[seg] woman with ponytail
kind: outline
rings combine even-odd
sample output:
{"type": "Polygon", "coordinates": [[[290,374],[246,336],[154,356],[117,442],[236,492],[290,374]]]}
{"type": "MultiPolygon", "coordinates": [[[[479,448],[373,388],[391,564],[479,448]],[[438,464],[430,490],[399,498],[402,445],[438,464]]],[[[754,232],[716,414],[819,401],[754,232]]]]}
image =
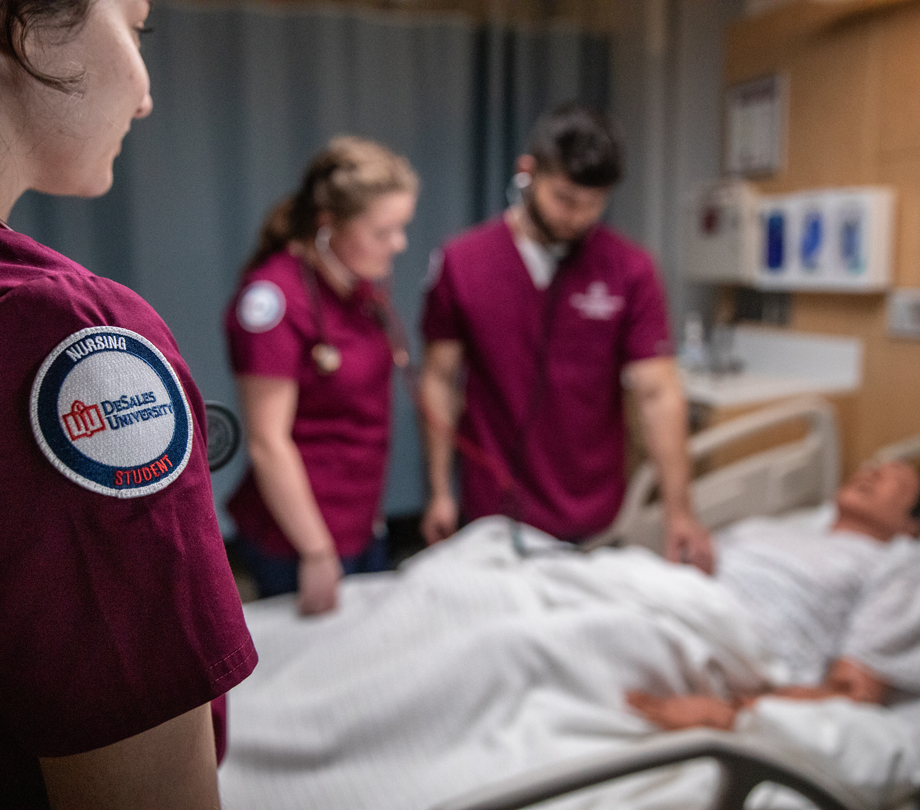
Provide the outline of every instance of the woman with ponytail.
{"type": "Polygon", "coordinates": [[[378,525],[389,438],[391,370],[395,351],[388,338],[389,307],[383,287],[391,273],[393,258],[406,247],[405,228],[414,214],[419,182],[408,162],[377,143],[354,137],[335,138],[311,163],[295,196],[280,203],[270,214],[226,316],[226,332],[246,426],[251,468],[227,506],[238,525],[240,546],[262,597],[297,590],[299,609],[307,615],[335,608],[338,581],[345,574],[382,570],[387,564],[385,537],[378,525]]]}

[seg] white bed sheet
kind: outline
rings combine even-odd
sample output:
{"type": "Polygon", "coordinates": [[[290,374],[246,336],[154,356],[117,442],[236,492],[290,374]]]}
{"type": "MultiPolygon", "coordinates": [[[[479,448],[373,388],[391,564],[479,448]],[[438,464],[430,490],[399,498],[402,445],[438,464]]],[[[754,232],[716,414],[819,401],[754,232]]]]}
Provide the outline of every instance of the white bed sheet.
{"type": "MultiPolygon", "coordinates": [[[[542,553],[523,559],[511,548],[507,520],[492,518],[477,522],[449,541],[416,557],[398,573],[349,578],[343,583],[340,608],[334,615],[308,620],[295,616],[292,598],[282,597],[247,606],[247,619],[261,657],[258,668],[229,695],[229,751],[220,775],[223,804],[230,810],[321,808],[325,810],[418,810],[502,778],[571,757],[621,749],[655,730],[623,706],[623,690],[637,688],[716,693],[754,688],[770,679],[772,663],[730,593],[695,570],[668,565],[644,549],[602,550],[588,557],[566,551],[536,530],[525,528],[524,543],[542,553]]],[[[741,721],[748,728],[807,752],[873,801],[890,800],[920,786],[920,745],[911,726],[891,711],[834,701],[811,705],[769,699],[741,721]]],[[[565,809],[703,807],[710,793],[714,769],[700,764],[666,769],[552,803],[565,809]]]]}

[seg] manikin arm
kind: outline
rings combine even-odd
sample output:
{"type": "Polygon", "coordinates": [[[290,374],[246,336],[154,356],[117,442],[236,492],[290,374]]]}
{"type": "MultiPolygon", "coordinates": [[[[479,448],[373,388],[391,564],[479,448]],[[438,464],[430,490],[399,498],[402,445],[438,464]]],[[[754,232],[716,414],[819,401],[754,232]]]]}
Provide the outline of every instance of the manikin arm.
{"type": "Polygon", "coordinates": [[[660,697],[641,692],[633,692],[628,695],[629,703],[649,719],[666,730],[676,730],[702,726],[724,730],[732,730],[738,710],[749,706],[760,697],[767,695],[805,700],[815,700],[836,697],[845,697],[857,702],[882,704],[890,688],[883,679],[858,662],[844,658],[835,662],[823,683],[815,687],[793,686],[754,696],[748,696],[729,701],[714,697],[698,695],[681,695],[669,697],[660,697]]]}
{"type": "Polygon", "coordinates": [[[637,400],[643,438],[650,457],[658,472],[666,520],[665,552],[669,561],[693,563],[707,574],[713,571],[713,556],[711,536],[696,518],[690,499],[689,491],[691,471],[687,448],[687,406],[675,361],[670,358],[652,358],[631,363],[626,370],[626,379],[637,400]]]}

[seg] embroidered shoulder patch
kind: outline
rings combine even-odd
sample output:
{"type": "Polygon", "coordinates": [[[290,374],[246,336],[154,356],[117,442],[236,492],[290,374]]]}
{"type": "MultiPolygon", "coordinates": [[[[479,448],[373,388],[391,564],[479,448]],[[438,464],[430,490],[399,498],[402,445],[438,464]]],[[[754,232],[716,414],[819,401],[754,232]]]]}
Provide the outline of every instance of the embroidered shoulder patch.
{"type": "Polygon", "coordinates": [[[140,497],[161,490],[173,482],[187,465],[192,448],[193,424],[187,400],[176,373],[158,349],[140,334],[118,327],[91,327],[70,335],[51,352],[41,366],[31,389],[30,415],[33,432],[44,455],[67,478],[85,488],[101,494],[122,498],[140,497]]]}
{"type": "Polygon", "coordinates": [[[257,333],[269,331],[280,323],[284,315],[286,307],[286,300],[283,292],[277,285],[269,281],[255,281],[247,286],[239,299],[236,312],[240,325],[249,332],[257,333]]]}

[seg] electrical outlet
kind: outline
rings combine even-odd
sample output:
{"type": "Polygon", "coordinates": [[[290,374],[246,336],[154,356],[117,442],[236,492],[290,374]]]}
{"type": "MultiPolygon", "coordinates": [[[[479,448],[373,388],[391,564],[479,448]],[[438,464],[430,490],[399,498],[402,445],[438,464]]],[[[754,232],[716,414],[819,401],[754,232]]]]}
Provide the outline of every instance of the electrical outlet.
{"type": "Polygon", "coordinates": [[[888,333],[893,336],[920,340],[920,289],[903,289],[890,292],[887,299],[887,311],[888,333]]]}

